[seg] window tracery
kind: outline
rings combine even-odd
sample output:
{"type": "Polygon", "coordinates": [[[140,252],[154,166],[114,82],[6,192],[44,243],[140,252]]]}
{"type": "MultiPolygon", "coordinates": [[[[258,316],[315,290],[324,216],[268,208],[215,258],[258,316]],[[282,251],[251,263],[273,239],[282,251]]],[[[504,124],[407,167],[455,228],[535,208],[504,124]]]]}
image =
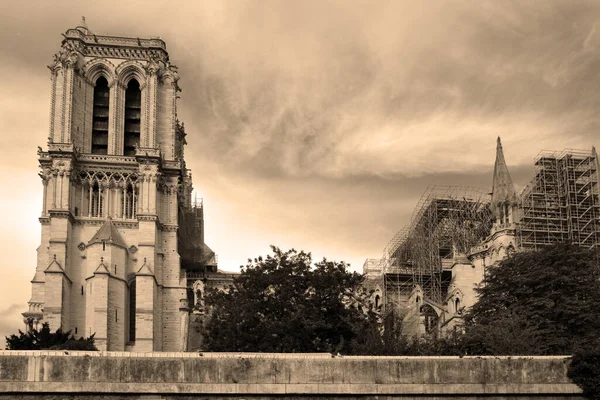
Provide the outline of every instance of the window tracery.
{"type": "Polygon", "coordinates": [[[93,217],[104,218],[109,215],[114,218],[121,219],[136,219],[138,200],[138,175],[134,172],[118,172],[83,170],[78,170],[76,175],[76,179],[74,183],[79,186],[78,195],[79,199],[73,203],[78,204],[81,211],[79,215],[83,217],[93,217]]]}

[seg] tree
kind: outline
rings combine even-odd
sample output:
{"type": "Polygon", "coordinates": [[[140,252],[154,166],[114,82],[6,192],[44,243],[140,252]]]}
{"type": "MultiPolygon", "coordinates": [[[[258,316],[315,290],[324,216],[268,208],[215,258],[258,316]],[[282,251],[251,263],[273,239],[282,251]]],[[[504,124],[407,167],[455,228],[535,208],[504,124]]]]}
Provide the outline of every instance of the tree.
{"type": "Polygon", "coordinates": [[[466,316],[465,351],[470,354],[535,354],[542,355],[571,354],[578,345],[594,339],[600,327],[600,275],[599,252],[567,244],[557,244],[535,251],[518,253],[506,259],[497,267],[490,268],[479,293],[479,300],[466,316]]]}
{"type": "Polygon", "coordinates": [[[362,289],[363,275],[348,272],[345,262],[320,261],[311,268],[311,255],[302,251],[291,250],[284,252],[272,245],[273,255],[249,261],[228,291],[213,291],[208,293],[206,301],[211,310],[206,326],[206,350],[215,351],[292,352],[312,352],[353,353],[363,335],[377,327],[372,323],[377,316],[366,307],[366,295],[362,289]]]}
{"type": "Polygon", "coordinates": [[[52,333],[48,323],[43,323],[41,330],[33,329],[25,334],[19,329],[19,336],[13,334],[5,338],[8,350],[42,350],[46,349],[57,350],[80,350],[97,351],[94,342],[94,335],[87,338],[82,338],[76,339],[71,333],[71,331],[64,332],[59,328],[56,332],[52,333]]]}
{"type": "Polygon", "coordinates": [[[600,400],[600,339],[588,342],[577,348],[570,363],[567,374],[570,379],[580,387],[583,391],[584,396],[590,399],[596,400],[600,400]]]}

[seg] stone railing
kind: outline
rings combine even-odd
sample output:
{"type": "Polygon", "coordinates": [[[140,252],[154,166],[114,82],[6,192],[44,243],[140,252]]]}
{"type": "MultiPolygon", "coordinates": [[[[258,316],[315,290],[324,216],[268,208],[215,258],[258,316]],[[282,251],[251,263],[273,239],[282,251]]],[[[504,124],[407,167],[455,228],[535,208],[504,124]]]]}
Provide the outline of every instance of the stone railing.
{"type": "Polygon", "coordinates": [[[82,154],[78,156],[78,161],[83,162],[105,163],[109,163],[132,164],[136,164],[136,158],[129,156],[111,155],[89,154],[82,154]]]}
{"type": "Polygon", "coordinates": [[[89,34],[87,35],[77,29],[68,29],[65,35],[69,38],[79,38],[90,44],[99,45],[123,46],[138,47],[136,46],[145,47],[157,47],[166,50],[166,44],[162,39],[156,38],[139,38],[123,37],[89,34]]]}

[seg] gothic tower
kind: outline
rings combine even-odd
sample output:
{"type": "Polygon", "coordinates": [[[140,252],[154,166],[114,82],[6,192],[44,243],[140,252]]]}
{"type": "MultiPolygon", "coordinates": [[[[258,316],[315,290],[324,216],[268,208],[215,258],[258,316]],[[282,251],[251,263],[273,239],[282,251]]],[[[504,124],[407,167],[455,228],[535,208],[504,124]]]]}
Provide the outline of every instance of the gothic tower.
{"type": "Polygon", "coordinates": [[[28,312],[23,314],[27,324],[34,328],[47,321],[52,329],[70,330],[78,337],[94,334],[100,350],[171,351],[186,350],[187,314],[186,274],[178,248],[181,214],[203,215],[193,211],[191,176],[182,157],[186,133],[177,118],[178,75],[162,40],[106,36],[93,34],[83,21],[78,27],[66,31],[60,50],[49,67],[51,75],[50,126],[47,151],[38,150],[43,187],[43,202],[40,220],[42,231],[28,312]]]}

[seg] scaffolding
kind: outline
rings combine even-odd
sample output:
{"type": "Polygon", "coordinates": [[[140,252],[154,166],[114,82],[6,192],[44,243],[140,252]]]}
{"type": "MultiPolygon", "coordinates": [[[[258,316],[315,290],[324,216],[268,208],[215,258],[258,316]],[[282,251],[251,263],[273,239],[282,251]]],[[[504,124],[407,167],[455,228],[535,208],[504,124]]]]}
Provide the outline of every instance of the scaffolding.
{"type": "Polygon", "coordinates": [[[216,271],[217,267],[217,255],[204,243],[204,222],[203,205],[202,200],[194,199],[188,204],[180,202],[178,212],[179,224],[177,232],[178,244],[178,252],[180,256],[182,268],[189,272],[206,271],[204,272],[216,271]]]}
{"type": "Polygon", "coordinates": [[[589,151],[567,149],[560,152],[543,151],[535,159],[535,176],[521,194],[521,206],[522,214],[518,229],[519,247],[536,249],[542,246],[562,242],[568,242],[584,247],[590,248],[600,246],[600,213],[598,159],[595,150],[589,151]]]}
{"type": "Polygon", "coordinates": [[[422,288],[424,295],[432,301],[441,304],[445,297],[450,277],[449,271],[457,254],[466,254],[471,247],[480,243],[490,232],[492,225],[492,215],[490,209],[490,195],[487,190],[473,187],[443,186],[430,186],[423,195],[413,213],[410,224],[397,233],[384,249],[383,259],[385,260],[382,271],[385,280],[386,302],[390,299],[407,299],[413,287],[417,284],[422,288]]]}

